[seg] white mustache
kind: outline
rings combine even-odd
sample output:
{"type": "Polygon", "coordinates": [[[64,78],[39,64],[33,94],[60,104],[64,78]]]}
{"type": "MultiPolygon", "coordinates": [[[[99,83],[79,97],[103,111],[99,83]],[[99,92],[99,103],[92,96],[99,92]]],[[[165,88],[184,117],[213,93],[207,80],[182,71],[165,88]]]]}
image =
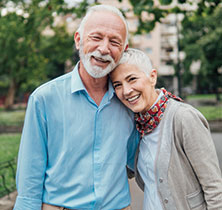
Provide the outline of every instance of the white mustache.
{"type": "Polygon", "coordinates": [[[91,53],[86,54],[90,56],[90,57],[93,56],[97,58],[101,59],[105,61],[114,62],[113,58],[109,55],[103,55],[97,50],[91,53]]]}

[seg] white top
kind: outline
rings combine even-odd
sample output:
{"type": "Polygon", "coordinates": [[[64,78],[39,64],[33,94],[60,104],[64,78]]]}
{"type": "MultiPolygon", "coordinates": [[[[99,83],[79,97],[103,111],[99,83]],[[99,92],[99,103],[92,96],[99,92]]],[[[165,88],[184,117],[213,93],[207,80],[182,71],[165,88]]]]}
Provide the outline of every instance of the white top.
{"type": "MultiPolygon", "coordinates": [[[[144,193],[144,197],[143,210],[163,210],[162,205],[159,198],[157,189],[157,185],[155,177],[155,170],[154,166],[155,164],[156,156],[158,145],[158,138],[160,130],[160,126],[157,126],[149,135],[145,135],[141,140],[139,150],[140,150],[138,158],[138,170],[145,184],[144,193]]],[[[163,94],[162,90],[157,99],[153,105],[152,107],[154,106],[163,94]]]]}

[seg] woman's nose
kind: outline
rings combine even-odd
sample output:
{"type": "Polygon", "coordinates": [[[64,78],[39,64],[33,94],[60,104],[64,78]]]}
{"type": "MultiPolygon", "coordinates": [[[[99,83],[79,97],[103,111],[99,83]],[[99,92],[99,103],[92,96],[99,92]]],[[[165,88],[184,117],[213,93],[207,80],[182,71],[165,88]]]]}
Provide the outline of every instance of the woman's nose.
{"type": "Polygon", "coordinates": [[[128,95],[130,95],[133,90],[132,89],[130,85],[123,85],[123,94],[127,96],[128,95]]]}

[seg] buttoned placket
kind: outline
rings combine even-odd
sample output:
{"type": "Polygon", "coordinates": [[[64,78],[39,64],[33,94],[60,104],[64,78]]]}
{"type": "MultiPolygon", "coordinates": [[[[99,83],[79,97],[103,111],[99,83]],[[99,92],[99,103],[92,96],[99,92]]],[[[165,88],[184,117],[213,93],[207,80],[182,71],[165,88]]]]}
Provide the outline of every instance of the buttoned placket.
{"type": "Polygon", "coordinates": [[[101,143],[102,143],[101,130],[103,123],[100,116],[102,111],[106,105],[107,106],[110,102],[104,99],[109,96],[108,95],[106,94],[100,104],[99,107],[97,105],[97,110],[95,114],[95,126],[94,145],[94,152],[93,159],[94,167],[93,171],[94,175],[94,191],[96,196],[96,200],[94,208],[94,210],[100,210],[101,208],[102,199],[101,190],[101,163],[101,143]]]}

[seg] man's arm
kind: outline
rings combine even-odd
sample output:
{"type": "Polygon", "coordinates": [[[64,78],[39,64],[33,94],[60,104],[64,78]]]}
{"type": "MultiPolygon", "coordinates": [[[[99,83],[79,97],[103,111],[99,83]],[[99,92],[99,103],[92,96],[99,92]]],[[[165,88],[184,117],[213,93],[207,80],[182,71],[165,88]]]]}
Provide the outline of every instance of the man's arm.
{"type": "Polygon", "coordinates": [[[140,136],[137,130],[136,129],[135,127],[128,141],[127,150],[127,170],[128,178],[133,178],[134,176],[135,160],[135,156],[137,148],[139,142],[140,136]]]}
{"type": "Polygon", "coordinates": [[[43,101],[39,100],[35,95],[31,95],[29,99],[22,136],[20,146],[18,160],[16,181],[17,185],[18,194],[14,208],[14,210],[41,210],[42,202],[43,185],[44,181],[47,161],[47,139],[46,118],[44,115],[43,101]]]}

